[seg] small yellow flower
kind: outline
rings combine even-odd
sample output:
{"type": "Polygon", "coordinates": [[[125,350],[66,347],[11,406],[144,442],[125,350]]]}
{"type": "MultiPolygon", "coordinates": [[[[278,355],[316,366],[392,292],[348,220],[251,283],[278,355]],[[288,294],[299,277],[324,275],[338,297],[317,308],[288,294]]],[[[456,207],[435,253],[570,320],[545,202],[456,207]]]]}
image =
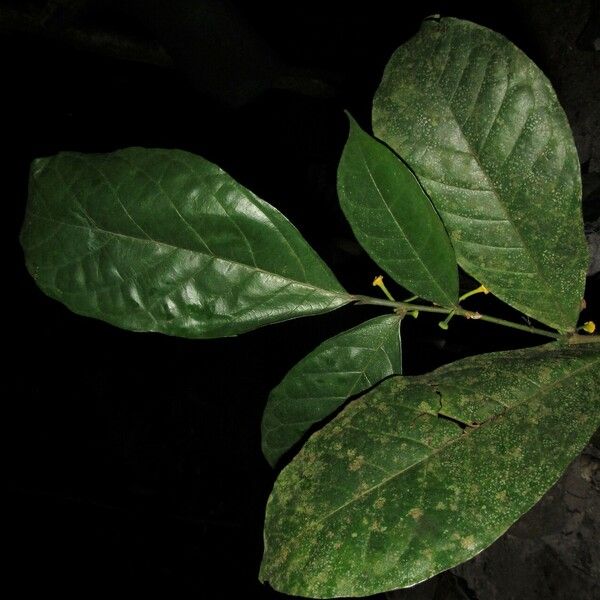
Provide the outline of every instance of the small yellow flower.
{"type": "Polygon", "coordinates": [[[383,282],[383,277],[382,275],[378,275],[378,276],[374,278],[372,285],[376,287],[378,287],[383,291],[385,295],[390,301],[394,302],[395,300],[383,282]]]}
{"type": "Polygon", "coordinates": [[[596,324],[592,321],[588,321],[583,324],[582,329],[586,332],[590,334],[594,333],[596,329],[596,324]]]}
{"type": "Polygon", "coordinates": [[[480,285],[479,287],[466,293],[459,297],[459,302],[461,302],[466,299],[476,294],[482,293],[486,294],[490,293],[488,289],[483,285],[480,285]]]}

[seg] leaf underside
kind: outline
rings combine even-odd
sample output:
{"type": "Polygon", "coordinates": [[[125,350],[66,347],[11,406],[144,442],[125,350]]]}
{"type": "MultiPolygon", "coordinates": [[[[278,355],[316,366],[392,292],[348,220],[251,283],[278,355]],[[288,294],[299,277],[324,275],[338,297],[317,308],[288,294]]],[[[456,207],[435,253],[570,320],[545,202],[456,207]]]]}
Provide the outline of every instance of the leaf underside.
{"type": "Polygon", "coordinates": [[[332,310],[352,301],[330,271],[286,217],[227,175],[222,169],[198,156],[179,150],[131,148],[104,155],[65,153],[34,161],[31,171],[29,201],[21,238],[29,271],[44,292],[67,305],[74,312],[103,320],[128,330],[158,332],[192,338],[205,338],[234,335],[271,323],[332,310]]]}
{"type": "Polygon", "coordinates": [[[442,218],[450,236],[460,265],[501,299],[538,320],[565,332],[576,325],[584,288],[588,258],[582,224],[580,166],[570,127],[549,81],[526,55],[501,35],[467,21],[445,18],[425,21],[419,33],[396,51],[386,68],[373,105],[373,128],[376,136],[388,143],[412,167],[442,218]]]}
{"type": "Polygon", "coordinates": [[[349,117],[350,125],[349,137],[343,152],[338,169],[338,195],[342,209],[357,239],[376,263],[398,283],[414,294],[443,306],[454,306],[458,299],[458,277],[456,259],[449,237],[440,218],[412,172],[390,149],[367,134],[349,117]]]}
{"type": "Polygon", "coordinates": [[[290,370],[278,386],[272,390],[265,408],[262,423],[262,450],[271,465],[275,464],[283,454],[299,441],[312,425],[331,415],[350,397],[365,391],[386,377],[402,373],[402,363],[400,333],[400,318],[395,315],[374,318],[325,341],[290,370]]]}
{"type": "Polygon", "coordinates": [[[265,530],[265,551],[260,576],[281,592],[312,597],[363,596],[415,584],[471,558],[497,539],[505,530],[536,503],[588,441],[600,422],[600,354],[592,346],[561,348],[554,344],[542,347],[482,355],[461,360],[420,377],[391,377],[361,398],[349,404],[333,421],[311,437],[295,459],[281,472],[268,503],[265,530]]]}

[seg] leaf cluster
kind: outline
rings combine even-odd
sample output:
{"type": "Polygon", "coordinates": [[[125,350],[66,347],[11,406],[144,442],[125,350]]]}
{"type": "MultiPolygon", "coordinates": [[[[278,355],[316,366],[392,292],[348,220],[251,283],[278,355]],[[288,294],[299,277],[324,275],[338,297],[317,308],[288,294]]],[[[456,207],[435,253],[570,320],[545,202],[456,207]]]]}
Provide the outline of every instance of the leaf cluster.
{"type": "Polygon", "coordinates": [[[588,258],[581,216],[581,185],[578,159],[569,125],[547,78],[524,54],[499,34],[463,20],[432,18],[392,56],[373,101],[373,138],[352,119],[338,170],[338,196],[343,211],[359,243],[389,278],[413,296],[396,302],[378,276],[374,281],[388,298],[350,294],[284,215],[207,160],[183,151],[131,148],[100,156],[67,152],[33,162],[29,201],[21,238],[29,271],[43,291],[76,312],[126,329],[195,338],[231,336],[281,321],[323,313],[351,304],[378,304],[388,312],[330,338],[294,366],[269,396],[263,419],[263,453],[272,465],[303,439],[307,431],[342,409],[337,416],[314,434],[279,476],[267,507],[262,580],[287,593],[317,597],[368,594],[414,584],[470,558],[495,540],[551,486],[597,428],[600,412],[598,338],[577,335],[588,258]],[[554,338],[556,342],[537,348],[475,356],[418,377],[402,376],[401,324],[406,315],[424,312],[444,314],[443,328],[453,316],[482,319],[554,338]],[[459,267],[482,285],[476,291],[490,292],[544,327],[528,327],[462,308],[458,282],[459,267]]]}

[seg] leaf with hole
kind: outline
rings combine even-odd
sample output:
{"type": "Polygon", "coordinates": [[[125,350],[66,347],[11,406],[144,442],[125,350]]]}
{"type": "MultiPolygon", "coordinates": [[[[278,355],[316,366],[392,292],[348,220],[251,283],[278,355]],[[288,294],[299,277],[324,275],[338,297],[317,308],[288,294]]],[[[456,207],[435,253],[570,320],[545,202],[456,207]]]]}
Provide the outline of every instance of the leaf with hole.
{"type": "Polygon", "coordinates": [[[392,377],[349,405],[325,427],[313,435],[292,462],[281,472],[268,503],[265,526],[265,550],[260,577],[282,593],[321,598],[369,595],[401,587],[411,586],[473,557],[499,537],[553,485],[571,460],[578,454],[600,424],[600,352],[590,344],[564,348],[553,344],[541,347],[473,356],[419,377],[392,377]]]}
{"type": "Polygon", "coordinates": [[[458,298],[458,278],[455,254],[443,224],[413,173],[391,150],[364,132],[350,116],[350,133],[338,167],[338,194],[341,206],[357,239],[377,264],[387,272],[393,279],[414,294],[444,306],[454,306],[458,298]]]}
{"type": "Polygon", "coordinates": [[[352,301],[326,266],[289,221],[281,213],[235,181],[220,168],[198,156],[179,150],[131,148],[109,154],[91,155],[64,153],[32,163],[29,201],[21,238],[29,271],[44,292],[67,305],[74,312],[103,320],[126,329],[157,332],[195,338],[230,336],[276,322],[332,310],[352,301]]]}
{"type": "Polygon", "coordinates": [[[419,33],[396,51],[386,68],[373,103],[373,128],[376,136],[391,146],[413,169],[445,223],[461,267],[507,303],[546,324],[566,332],[576,325],[584,288],[588,257],[582,225],[580,166],[570,127],[549,81],[533,62],[503,36],[467,21],[445,18],[425,20],[419,33]]]}
{"type": "Polygon", "coordinates": [[[368,389],[386,377],[402,373],[402,364],[400,330],[400,318],[395,315],[374,318],[325,341],[290,370],[278,386],[272,390],[265,408],[262,424],[262,450],[270,464],[274,465],[284,453],[297,443],[311,426],[334,413],[347,399],[368,389]]]}

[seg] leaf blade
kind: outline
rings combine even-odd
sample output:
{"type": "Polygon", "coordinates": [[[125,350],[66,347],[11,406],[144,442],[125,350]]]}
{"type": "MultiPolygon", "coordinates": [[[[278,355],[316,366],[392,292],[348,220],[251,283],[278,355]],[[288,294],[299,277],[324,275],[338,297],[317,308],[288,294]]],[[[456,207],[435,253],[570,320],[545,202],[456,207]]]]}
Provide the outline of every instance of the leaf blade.
{"type": "Polygon", "coordinates": [[[327,267],[283,215],[236,182],[214,164],[184,151],[131,148],[104,155],[65,153],[35,161],[32,166],[29,204],[21,236],[29,271],[43,291],[79,314],[98,318],[133,331],[154,331],[187,337],[215,337],[237,334],[278,321],[332,310],[352,301],[327,267]]]}
{"type": "Polygon", "coordinates": [[[350,397],[366,390],[388,376],[402,373],[400,331],[400,317],[394,315],[377,317],[326,340],[293,367],[271,392],[263,415],[262,426],[262,445],[263,453],[272,467],[285,452],[298,442],[309,428],[333,413],[350,397]]]}
{"type": "Polygon", "coordinates": [[[268,505],[265,527],[265,548],[261,576],[282,592],[318,597],[366,595],[415,584],[474,556],[496,539],[550,487],[594,432],[600,419],[600,354],[592,348],[559,348],[552,346],[471,357],[416,378],[392,377],[348,407],[311,439],[278,479],[268,505]],[[457,422],[468,426],[464,432],[457,422]]]}
{"type": "Polygon", "coordinates": [[[458,277],[454,251],[441,220],[415,177],[394,153],[362,130],[349,114],[350,132],[338,168],[338,194],[341,207],[359,242],[376,262],[397,282],[418,296],[444,306],[454,306],[458,301],[458,277]]]}
{"type": "Polygon", "coordinates": [[[574,329],[582,298],[588,259],[581,215],[581,186],[579,161],[568,122],[545,75],[519,50],[501,35],[469,22],[446,18],[425,21],[420,32],[397,50],[387,67],[373,103],[373,130],[410,164],[439,212],[449,232],[460,265],[501,299],[536,319],[562,331],[574,329]]]}

